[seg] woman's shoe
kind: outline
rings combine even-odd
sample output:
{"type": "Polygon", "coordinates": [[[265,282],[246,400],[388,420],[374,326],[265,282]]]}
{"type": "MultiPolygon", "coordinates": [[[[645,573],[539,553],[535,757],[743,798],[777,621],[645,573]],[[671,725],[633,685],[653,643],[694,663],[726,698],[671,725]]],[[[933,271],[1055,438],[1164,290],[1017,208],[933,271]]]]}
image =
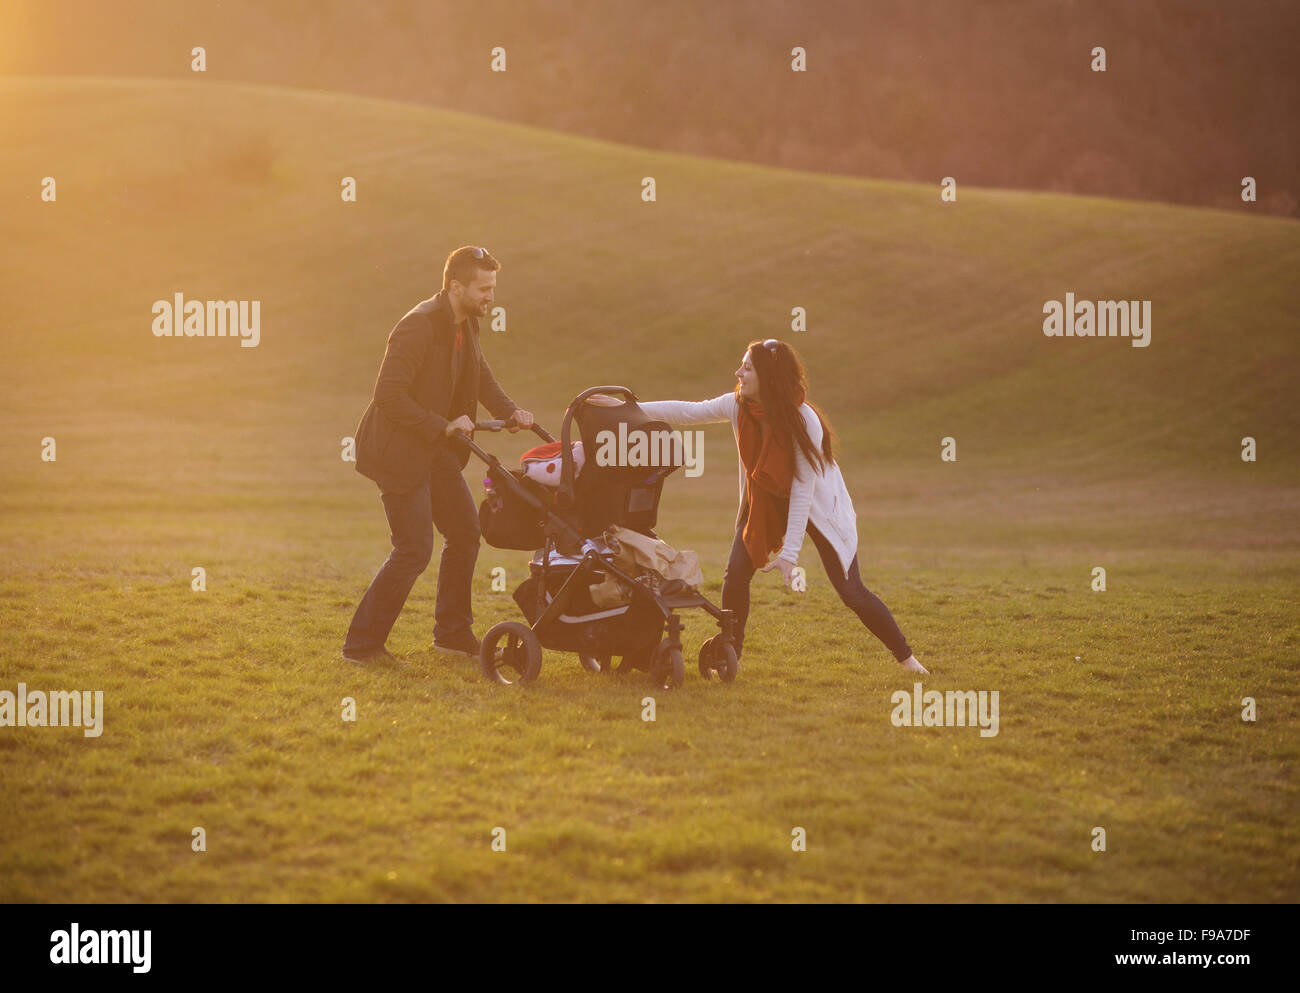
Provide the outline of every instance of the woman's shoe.
{"type": "Polygon", "coordinates": [[[902,660],[900,664],[905,671],[912,672],[923,675],[928,675],[929,671],[919,663],[914,654],[909,656],[906,660],[902,660]]]}

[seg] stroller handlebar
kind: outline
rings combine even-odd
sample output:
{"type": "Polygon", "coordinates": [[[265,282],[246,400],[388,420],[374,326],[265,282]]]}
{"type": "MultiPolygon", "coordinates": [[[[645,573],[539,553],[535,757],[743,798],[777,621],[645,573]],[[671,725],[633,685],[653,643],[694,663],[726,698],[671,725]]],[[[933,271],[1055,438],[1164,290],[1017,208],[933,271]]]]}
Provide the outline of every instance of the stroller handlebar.
{"type": "MultiPolygon", "coordinates": [[[[499,419],[475,422],[475,430],[498,432],[507,428],[512,422],[499,419]]],[[[555,440],[547,431],[535,422],[527,430],[533,431],[545,442],[551,442],[555,440]]],[[[453,433],[459,440],[468,441],[469,439],[465,432],[457,430],[453,433]]]]}

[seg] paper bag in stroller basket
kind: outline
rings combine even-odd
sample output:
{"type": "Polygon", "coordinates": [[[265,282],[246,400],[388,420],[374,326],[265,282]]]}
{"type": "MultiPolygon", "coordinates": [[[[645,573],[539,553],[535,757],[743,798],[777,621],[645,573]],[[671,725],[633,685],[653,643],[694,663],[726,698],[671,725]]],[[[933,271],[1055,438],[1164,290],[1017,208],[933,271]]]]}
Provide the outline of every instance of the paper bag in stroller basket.
{"type": "MultiPolygon", "coordinates": [[[[678,551],[663,541],[614,524],[604,532],[604,540],[614,557],[613,562],[625,572],[636,577],[656,592],[697,589],[704,581],[697,553],[687,550],[678,551]]],[[[613,607],[631,602],[632,594],[613,574],[607,574],[601,583],[590,585],[591,600],[599,608],[613,607]]]]}

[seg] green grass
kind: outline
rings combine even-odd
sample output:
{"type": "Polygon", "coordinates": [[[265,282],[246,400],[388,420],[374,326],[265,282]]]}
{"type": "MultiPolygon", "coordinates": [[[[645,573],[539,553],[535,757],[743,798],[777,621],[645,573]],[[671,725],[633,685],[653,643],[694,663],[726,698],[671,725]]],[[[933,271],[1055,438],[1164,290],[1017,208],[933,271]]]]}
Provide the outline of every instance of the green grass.
{"type": "MultiPolygon", "coordinates": [[[[6,418],[0,438],[0,689],[103,689],[105,732],[0,728],[0,899],[13,901],[796,900],[837,901],[1294,901],[1300,894],[1296,824],[1298,489],[1294,322],[1300,230],[1295,223],[1200,210],[967,189],[947,208],[930,188],[819,177],[629,149],[404,105],[256,87],[0,79],[0,177],[8,245],[0,272],[6,418]],[[641,721],[645,676],[592,677],[551,651],[535,687],[490,687],[471,663],[431,652],[434,569],[421,579],[389,642],[410,666],[359,671],[337,660],[348,618],[388,547],[378,492],[337,455],[365,405],[390,325],[435,286],[449,247],[484,242],[505,261],[498,292],[511,326],[484,346],[504,386],[551,427],[574,392],[598,382],[624,382],[647,397],[703,398],[723,391],[748,339],[785,332],[791,306],[807,306],[812,329],[799,341],[818,400],[837,427],[859,522],[863,579],[891,608],[938,688],[1000,691],[1001,732],[892,727],[890,693],[913,684],[837,601],[808,545],[809,592],[798,596],[759,576],[741,678],[657,693],[657,722],[641,721]],[[149,303],[174,293],[263,300],[262,345],[153,339],[149,303]],[[1153,345],[1044,339],[1040,306],[1064,293],[1153,299],[1153,345]],[[338,202],[340,176],[358,176],[359,203],[338,202]],[[34,199],[43,175],[59,179],[56,205],[34,199]],[[659,203],[639,202],[641,176],[659,179],[659,203]],[[1245,434],[1259,439],[1260,462],[1239,461],[1245,434]],[[958,463],[939,462],[943,436],[958,438],[958,463]],[[58,438],[58,462],[39,461],[44,436],[58,438]],[[1107,828],[1108,852],[1090,851],[1092,827],[1107,828]],[[208,592],[190,591],[192,567],[207,569],[208,592]],[[192,827],[206,828],[208,852],[191,852],[192,827]],[[1089,590],[1093,567],[1107,568],[1107,592],[1089,590]],[[790,851],[793,827],[807,829],[808,852],[790,851]],[[1244,696],[1258,700],[1259,721],[1240,720],[1244,696]],[[358,722],[340,720],[343,697],[357,700],[358,722]],[[490,851],[494,827],[507,829],[507,852],[490,851]]],[[[735,449],[726,426],[707,428],[704,476],[669,480],[660,512],[663,536],[702,555],[708,593],[716,599],[735,509],[735,449]]],[[[488,584],[493,565],[522,580],[524,554],[482,548],[474,593],[479,632],[518,611],[488,584]]],[[[701,615],[688,615],[689,651],[708,634],[701,615]]],[[[523,438],[492,441],[513,455],[523,438]]]]}

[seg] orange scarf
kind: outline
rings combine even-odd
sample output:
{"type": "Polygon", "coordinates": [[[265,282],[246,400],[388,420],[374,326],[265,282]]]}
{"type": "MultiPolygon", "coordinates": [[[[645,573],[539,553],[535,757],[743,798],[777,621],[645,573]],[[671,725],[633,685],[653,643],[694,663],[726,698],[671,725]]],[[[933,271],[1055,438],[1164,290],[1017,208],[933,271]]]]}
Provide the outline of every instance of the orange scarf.
{"type": "MultiPolygon", "coordinates": [[[[788,502],[794,478],[794,438],[779,440],[767,422],[761,402],[742,399],[739,406],[737,440],[739,452],[748,482],[748,512],[743,531],[743,540],[754,568],[758,569],[766,564],[770,555],[781,548],[787,524],[788,502]]],[[[802,390],[796,399],[798,404],[805,402],[802,390]]]]}

